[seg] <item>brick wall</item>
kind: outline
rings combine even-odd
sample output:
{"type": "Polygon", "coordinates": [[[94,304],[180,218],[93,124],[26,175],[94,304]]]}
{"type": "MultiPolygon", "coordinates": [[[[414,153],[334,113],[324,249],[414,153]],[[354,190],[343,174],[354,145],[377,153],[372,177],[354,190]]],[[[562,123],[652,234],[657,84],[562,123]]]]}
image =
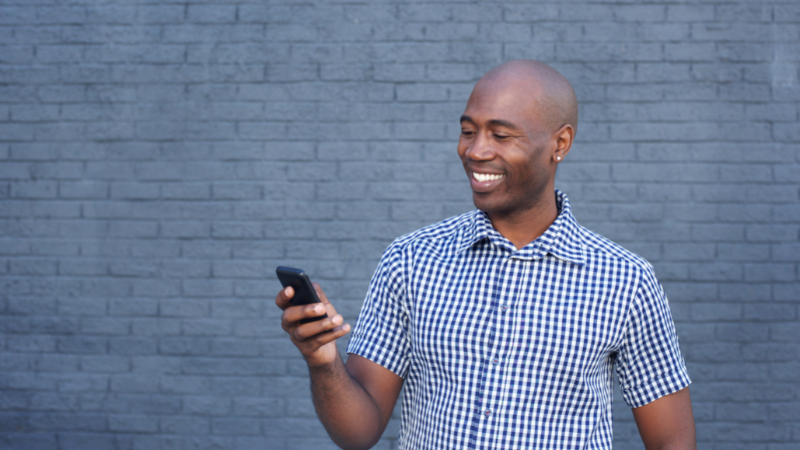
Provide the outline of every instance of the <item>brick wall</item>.
{"type": "MultiPolygon", "coordinates": [[[[800,84],[800,4],[793,0],[727,1],[398,2],[202,0],[173,3],[168,1],[0,0],[0,449],[333,449],[310,404],[305,366],[277,323],[275,266],[282,264],[307,268],[352,324],[381,251],[398,235],[472,208],[468,186],[455,155],[459,116],[475,80],[489,68],[507,59],[536,58],[552,64],[573,82],[582,106],[578,138],[557,179],[583,224],[651,260],[667,292],[693,382],[692,393],[701,449],[789,450],[800,447],[800,239],[800,84]]],[[[629,411],[617,397],[615,448],[642,448],[629,411]]],[[[398,424],[394,420],[378,448],[393,449],[398,424]]]]}

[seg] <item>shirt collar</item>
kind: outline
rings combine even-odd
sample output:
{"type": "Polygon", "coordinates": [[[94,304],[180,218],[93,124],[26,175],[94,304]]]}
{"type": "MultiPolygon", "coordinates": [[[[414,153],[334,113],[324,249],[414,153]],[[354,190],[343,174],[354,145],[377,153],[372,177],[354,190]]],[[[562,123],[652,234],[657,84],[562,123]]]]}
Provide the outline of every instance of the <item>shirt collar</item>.
{"type": "Polygon", "coordinates": [[[538,260],[549,254],[557,258],[582,266],[586,264],[585,247],[582,242],[579,225],[572,214],[568,197],[562,192],[556,189],[555,193],[559,215],[547,230],[538,238],[521,249],[517,250],[511,242],[494,229],[487,215],[481,211],[474,211],[471,223],[467,226],[458,249],[459,253],[471,247],[478,242],[487,238],[492,244],[508,252],[511,258],[533,260],[538,260]]]}

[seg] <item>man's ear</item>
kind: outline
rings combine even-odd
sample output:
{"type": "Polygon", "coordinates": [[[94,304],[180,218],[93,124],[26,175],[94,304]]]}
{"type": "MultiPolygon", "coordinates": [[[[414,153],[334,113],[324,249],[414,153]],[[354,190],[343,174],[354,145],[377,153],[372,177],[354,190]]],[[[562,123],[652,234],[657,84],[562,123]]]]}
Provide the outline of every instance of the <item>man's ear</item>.
{"type": "Polygon", "coordinates": [[[565,124],[555,132],[553,136],[557,144],[552,156],[553,160],[557,162],[563,161],[569,152],[571,148],[575,134],[575,130],[573,126],[569,124],[565,124]]]}

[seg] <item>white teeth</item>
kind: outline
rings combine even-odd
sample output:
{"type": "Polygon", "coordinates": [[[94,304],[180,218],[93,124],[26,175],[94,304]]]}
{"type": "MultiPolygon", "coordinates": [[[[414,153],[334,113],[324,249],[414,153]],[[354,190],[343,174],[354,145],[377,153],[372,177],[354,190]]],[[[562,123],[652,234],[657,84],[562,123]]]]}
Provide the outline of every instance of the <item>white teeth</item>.
{"type": "Polygon", "coordinates": [[[473,172],[473,176],[477,181],[482,182],[496,180],[504,177],[504,175],[498,174],[482,174],[473,172]]]}

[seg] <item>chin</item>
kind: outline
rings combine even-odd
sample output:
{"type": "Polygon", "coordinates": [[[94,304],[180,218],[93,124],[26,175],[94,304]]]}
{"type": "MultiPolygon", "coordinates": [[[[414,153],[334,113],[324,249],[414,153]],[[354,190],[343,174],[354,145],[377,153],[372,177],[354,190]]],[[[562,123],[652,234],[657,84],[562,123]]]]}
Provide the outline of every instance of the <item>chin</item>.
{"type": "Polygon", "coordinates": [[[487,198],[478,194],[474,193],[473,196],[473,203],[476,208],[488,214],[499,211],[504,209],[502,203],[495,200],[487,198]]]}

